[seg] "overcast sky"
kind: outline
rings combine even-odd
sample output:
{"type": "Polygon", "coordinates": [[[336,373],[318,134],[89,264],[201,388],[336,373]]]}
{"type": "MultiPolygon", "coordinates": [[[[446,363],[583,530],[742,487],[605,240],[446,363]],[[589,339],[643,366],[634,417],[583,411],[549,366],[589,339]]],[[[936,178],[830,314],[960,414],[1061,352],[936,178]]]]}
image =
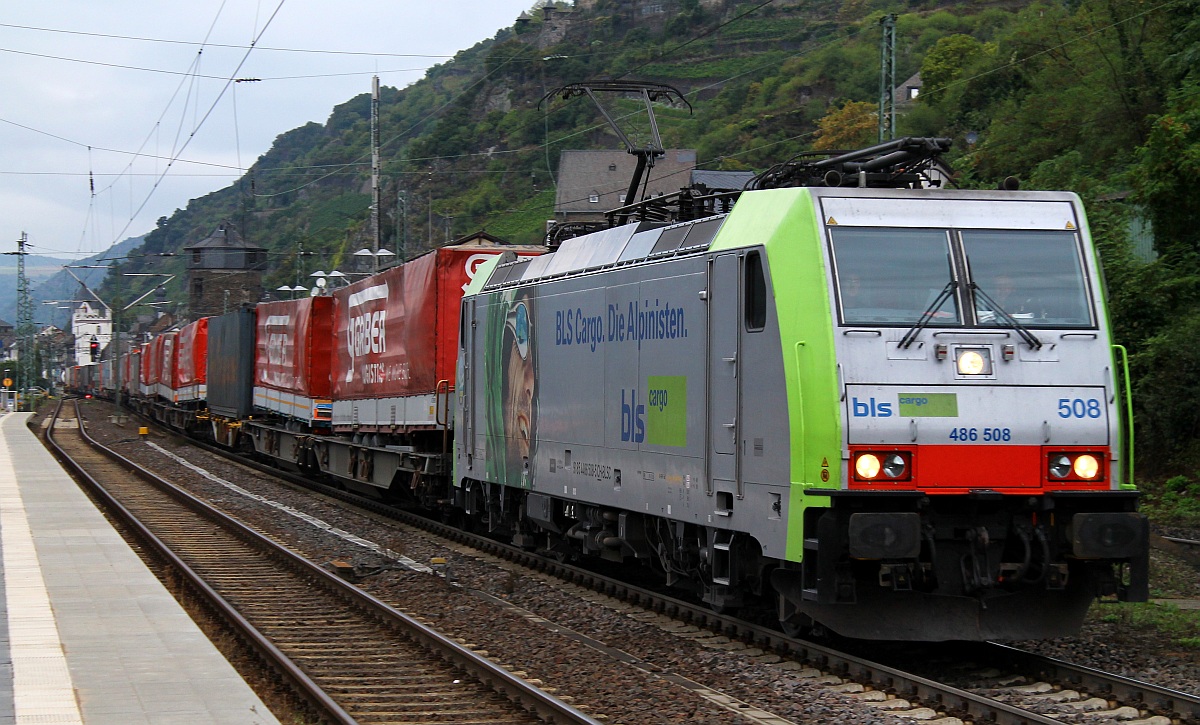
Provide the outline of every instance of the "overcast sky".
{"type": "Polygon", "coordinates": [[[384,86],[402,87],[421,78],[427,68],[509,26],[534,0],[196,0],[187,3],[144,0],[68,0],[20,3],[10,0],[0,4],[0,251],[12,251],[21,232],[28,232],[31,252],[56,256],[84,256],[153,229],[155,220],[187,205],[188,200],[229,185],[270,146],[276,136],[313,120],[323,124],[334,106],[370,89],[372,74],[378,73],[384,86]],[[225,83],[230,78],[260,78],[261,82],[225,83]],[[89,171],[94,176],[95,194],[89,189],[89,171]]]}

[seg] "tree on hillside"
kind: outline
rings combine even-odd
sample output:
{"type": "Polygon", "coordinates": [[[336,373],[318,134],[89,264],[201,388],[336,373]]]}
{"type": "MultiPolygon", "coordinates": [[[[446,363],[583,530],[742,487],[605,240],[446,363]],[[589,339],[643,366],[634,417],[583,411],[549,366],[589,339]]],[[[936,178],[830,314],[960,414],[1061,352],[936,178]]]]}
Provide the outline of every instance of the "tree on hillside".
{"type": "Polygon", "coordinates": [[[811,146],[815,150],[855,149],[874,144],[878,138],[878,105],[874,103],[853,101],[848,101],[839,108],[834,108],[817,121],[816,139],[811,146]]]}
{"type": "Polygon", "coordinates": [[[1170,108],[1154,120],[1147,143],[1139,149],[1135,182],[1155,230],[1156,246],[1159,255],[1170,262],[1193,264],[1200,256],[1200,196],[1196,193],[1195,180],[1200,177],[1200,85],[1192,83],[1184,86],[1172,94],[1170,108]]]}
{"type": "Polygon", "coordinates": [[[965,69],[979,61],[982,57],[994,51],[969,35],[955,34],[941,38],[926,55],[921,65],[922,90],[919,98],[921,102],[929,104],[939,103],[958,94],[951,93],[954,84],[963,74],[965,69]]]}

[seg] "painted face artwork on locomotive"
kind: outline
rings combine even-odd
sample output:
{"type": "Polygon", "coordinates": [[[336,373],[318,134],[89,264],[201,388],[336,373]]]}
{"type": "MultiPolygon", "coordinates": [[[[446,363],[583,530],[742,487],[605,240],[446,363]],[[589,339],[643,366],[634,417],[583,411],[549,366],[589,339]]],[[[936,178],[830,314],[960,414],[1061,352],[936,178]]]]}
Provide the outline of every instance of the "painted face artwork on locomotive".
{"type": "Polygon", "coordinates": [[[536,429],[536,391],[534,325],[534,299],[526,292],[507,291],[498,295],[489,309],[485,334],[487,349],[485,360],[487,423],[487,456],[489,476],[510,485],[528,487],[533,443],[536,429]],[[521,480],[507,480],[518,474],[521,480]]]}

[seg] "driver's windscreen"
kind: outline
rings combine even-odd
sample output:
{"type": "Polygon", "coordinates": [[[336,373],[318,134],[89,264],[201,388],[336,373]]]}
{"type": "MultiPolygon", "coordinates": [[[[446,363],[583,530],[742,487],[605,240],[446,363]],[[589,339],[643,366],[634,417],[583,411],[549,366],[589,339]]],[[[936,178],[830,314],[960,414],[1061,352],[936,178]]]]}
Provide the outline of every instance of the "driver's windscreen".
{"type": "MultiPolygon", "coordinates": [[[[951,279],[949,236],[948,230],[847,227],[831,227],[829,231],[835,259],[839,302],[843,323],[851,324],[913,325],[939,296],[951,279]]],[[[961,323],[956,297],[949,294],[927,323],[931,325],[956,325],[961,323]]]]}
{"type": "Polygon", "coordinates": [[[975,294],[973,303],[978,325],[1005,325],[1001,312],[1007,313],[1025,327],[1091,327],[1092,319],[1076,233],[1066,231],[991,230],[974,230],[960,232],[972,282],[985,294],[975,294]]]}

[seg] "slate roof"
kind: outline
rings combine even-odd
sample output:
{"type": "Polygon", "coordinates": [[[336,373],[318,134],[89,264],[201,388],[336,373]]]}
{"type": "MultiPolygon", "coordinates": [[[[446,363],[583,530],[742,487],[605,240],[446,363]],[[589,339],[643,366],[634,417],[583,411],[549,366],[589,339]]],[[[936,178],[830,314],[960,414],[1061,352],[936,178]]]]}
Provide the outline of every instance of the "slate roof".
{"type": "MultiPolygon", "coordinates": [[[[625,151],[607,150],[569,150],[561,152],[555,208],[555,214],[603,213],[622,205],[620,198],[627,190],[637,163],[636,158],[625,151]]],[[[689,173],[696,165],[696,152],[692,149],[669,149],[648,172],[649,180],[647,195],[674,193],[689,183],[689,173]]]]}
{"type": "Polygon", "coordinates": [[[711,190],[742,190],[749,181],[754,178],[755,173],[751,171],[720,171],[696,169],[691,172],[691,180],[693,184],[700,183],[705,185],[711,190]]]}
{"type": "Polygon", "coordinates": [[[188,251],[208,248],[261,250],[265,248],[247,243],[230,223],[224,222],[206,238],[194,244],[183,248],[188,251]]]}

